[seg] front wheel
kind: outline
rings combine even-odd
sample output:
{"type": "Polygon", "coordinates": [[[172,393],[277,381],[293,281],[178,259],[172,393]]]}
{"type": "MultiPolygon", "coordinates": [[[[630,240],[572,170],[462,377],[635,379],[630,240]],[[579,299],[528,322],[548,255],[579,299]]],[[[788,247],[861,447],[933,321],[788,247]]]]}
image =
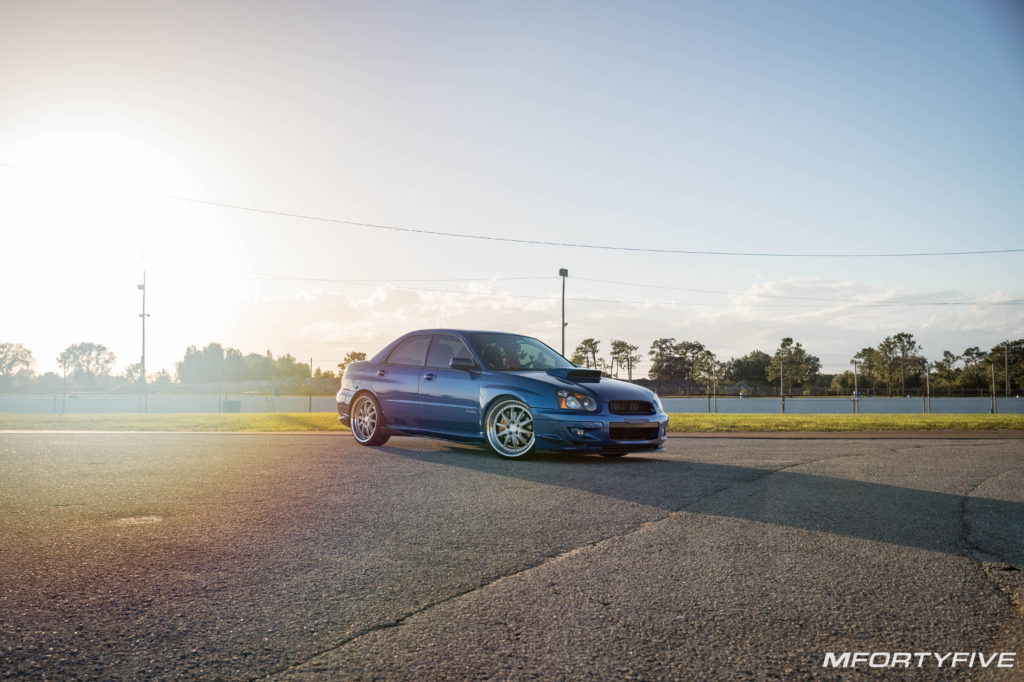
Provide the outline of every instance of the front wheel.
{"type": "Polygon", "coordinates": [[[384,430],[383,417],[378,402],[370,395],[364,394],[356,398],[351,407],[350,418],[352,434],[358,443],[365,446],[376,446],[384,444],[391,436],[384,430]]]}
{"type": "Polygon", "coordinates": [[[487,413],[486,422],[486,433],[488,444],[500,457],[517,459],[529,456],[535,449],[534,425],[529,407],[519,400],[510,398],[498,401],[487,413]]]}

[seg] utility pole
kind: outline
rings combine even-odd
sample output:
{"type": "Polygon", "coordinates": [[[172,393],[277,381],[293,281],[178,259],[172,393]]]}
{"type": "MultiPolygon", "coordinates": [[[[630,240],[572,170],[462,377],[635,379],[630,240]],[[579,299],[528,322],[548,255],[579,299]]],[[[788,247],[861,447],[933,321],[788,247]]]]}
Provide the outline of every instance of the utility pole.
{"type": "Polygon", "coordinates": [[[1008,367],[1008,350],[1009,340],[1003,342],[1004,347],[1004,351],[1005,389],[1005,393],[1006,397],[1010,397],[1010,389],[1008,367]]]}
{"type": "Polygon", "coordinates": [[[146,293],[146,274],[144,270],[142,284],[137,285],[138,289],[142,291],[142,311],[140,315],[142,322],[142,343],[141,366],[141,387],[143,407],[143,411],[148,412],[148,396],[146,393],[146,365],[145,342],[145,323],[148,316],[145,311],[146,293]]]}
{"type": "Polygon", "coordinates": [[[714,405],[714,411],[717,415],[717,360],[713,357],[712,361],[713,381],[714,405]]]}
{"type": "Polygon", "coordinates": [[[926,393],[922,395],[922,413],[930,413],[930,363],[924,359],[923,364],[926,375],[926,393]]]}
{"type": "Polygon", "coordinates": [[[784,360],[784,356],[780,353],[779,360],[780,358],[780,386],[781,408],[781,413],[784,414],[785,412],[785,405],[784,384],[783,380],[784,360]]]}
{"type": "Polygon", "coordinates": [[[858,373],[858,363],[856,359],[852,359],[851,363],[854,367],[854,373],[855,387],[852,405],[852,412],[856,415],[859,411],[859,395],[857,375],[858,373]]]}
{"type": "Polygon", "coordinates": [[[991,414],[997,414],[998,412],[997,400],[995,390],[996,390],[995,383],[994,364],[994,360],[990,359],[991,375],[992,386],[991,409],[991,414]]]}
{"type": "Polygon", "coordinates": [[[926,370],[926,388],[928,400],[927,401],[927,411],[930,415],[931,411],[931,406],[930,383],[930,363],[926,362],[925,368],[926,370]]]}
{"type": "Polygon", "coordinates": [[[568,270],[562,267],[559,271],[559,275],[562,279],[561,324],[561,355],[565,358],[565,329],[566,325],[565,318],[565,301],[566,279],[568,275],[568,270]]]}
{"type": "Polygon", "coordinates": [[[313,360],[311,356],[310,363],[309,390],[309,399],[308,412],[311,413],[312,411],[312,395],[313,373],[313,360]]]}

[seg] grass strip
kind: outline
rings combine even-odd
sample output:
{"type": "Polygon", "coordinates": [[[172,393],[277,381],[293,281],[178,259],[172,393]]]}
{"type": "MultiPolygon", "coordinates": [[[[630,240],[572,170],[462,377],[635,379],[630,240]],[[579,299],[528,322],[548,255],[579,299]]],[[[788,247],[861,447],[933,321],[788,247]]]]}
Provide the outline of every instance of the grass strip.
{"type": "Polygon", "coordinates": [[[674,413],[670,415],[669,430],[675,432],[797,432],[804,431],[825,432],[905,431],[978,430],[1024,430],[1024,415],[956,414],[832,414],[820,415],[774,414],[691,414],[674,413]]]}
{"type": "MultiPolygon", "coordinates": [[[[0,430],[182,431],[213,432],[268,432],[347,431],[337,420],[336,413],[314,413],[170,414],[69,414],[65,415],[0,413],[0,430]]],[[[1024,415],[939,415],[912,414],[874,415],[712,414],[689,414],[675,413],[670,415],[669,430],[675,432],[768,432],[831,431],[984,430],[1024,430],[1024,415]]]]}
{"type": "Polygon", "coordinates": [[[24,414],[0,413],[0,430],[71,430],[96,431],[260,432],[348,431],[338,421],[337,414],[328,412],[308,413],[250,413],[228,414],[215,413],[185,414],[24,414]]]}

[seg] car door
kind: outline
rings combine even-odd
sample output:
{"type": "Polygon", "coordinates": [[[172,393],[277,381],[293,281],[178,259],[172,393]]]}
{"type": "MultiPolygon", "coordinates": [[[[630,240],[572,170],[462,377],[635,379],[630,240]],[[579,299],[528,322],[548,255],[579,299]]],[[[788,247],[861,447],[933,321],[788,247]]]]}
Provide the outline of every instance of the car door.
{"type": "Polygon", "coordinates": [[[419,387],[420,401],[419,421],[425,429],[439,433],[462,435],[476,435],[480,433],[480,389],[481,373],[451,369],[449,363],[454,357],[474,359],[468,348],[458,336],[437,333],[433,338],[429,350],[425,368],[421,370],[419,387]]]}
{"type": "Polygon", "coordinates": [[[424,366],[431,338],[431,335],[416,335],[406,339],[396,346],[379,366],[372,383],[373,389],[381,403],[381,407],[387,426],[414,428],[418,427],[419,409],[419,388],[420,376],[424,366]]]}

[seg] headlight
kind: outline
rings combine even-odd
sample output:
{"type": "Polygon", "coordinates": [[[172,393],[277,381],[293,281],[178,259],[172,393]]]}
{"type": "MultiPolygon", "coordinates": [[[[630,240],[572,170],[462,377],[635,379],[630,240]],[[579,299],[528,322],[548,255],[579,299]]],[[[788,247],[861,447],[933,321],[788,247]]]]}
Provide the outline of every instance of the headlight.
{"type": "Polygon", "coordinates": [[[565,390],[560,390],[556,393],[559,408],[564,409],[575,410],[596,411],[597,407],[596,401],[592,398],[583,394],[577,393],[571,393],[565,390]]]}
{"type": "Polygon", "coordinates": [[[662,404],[658,395],[653,393],[652,401],[658,413],[663,413],[664,411],[662,404]]]}

